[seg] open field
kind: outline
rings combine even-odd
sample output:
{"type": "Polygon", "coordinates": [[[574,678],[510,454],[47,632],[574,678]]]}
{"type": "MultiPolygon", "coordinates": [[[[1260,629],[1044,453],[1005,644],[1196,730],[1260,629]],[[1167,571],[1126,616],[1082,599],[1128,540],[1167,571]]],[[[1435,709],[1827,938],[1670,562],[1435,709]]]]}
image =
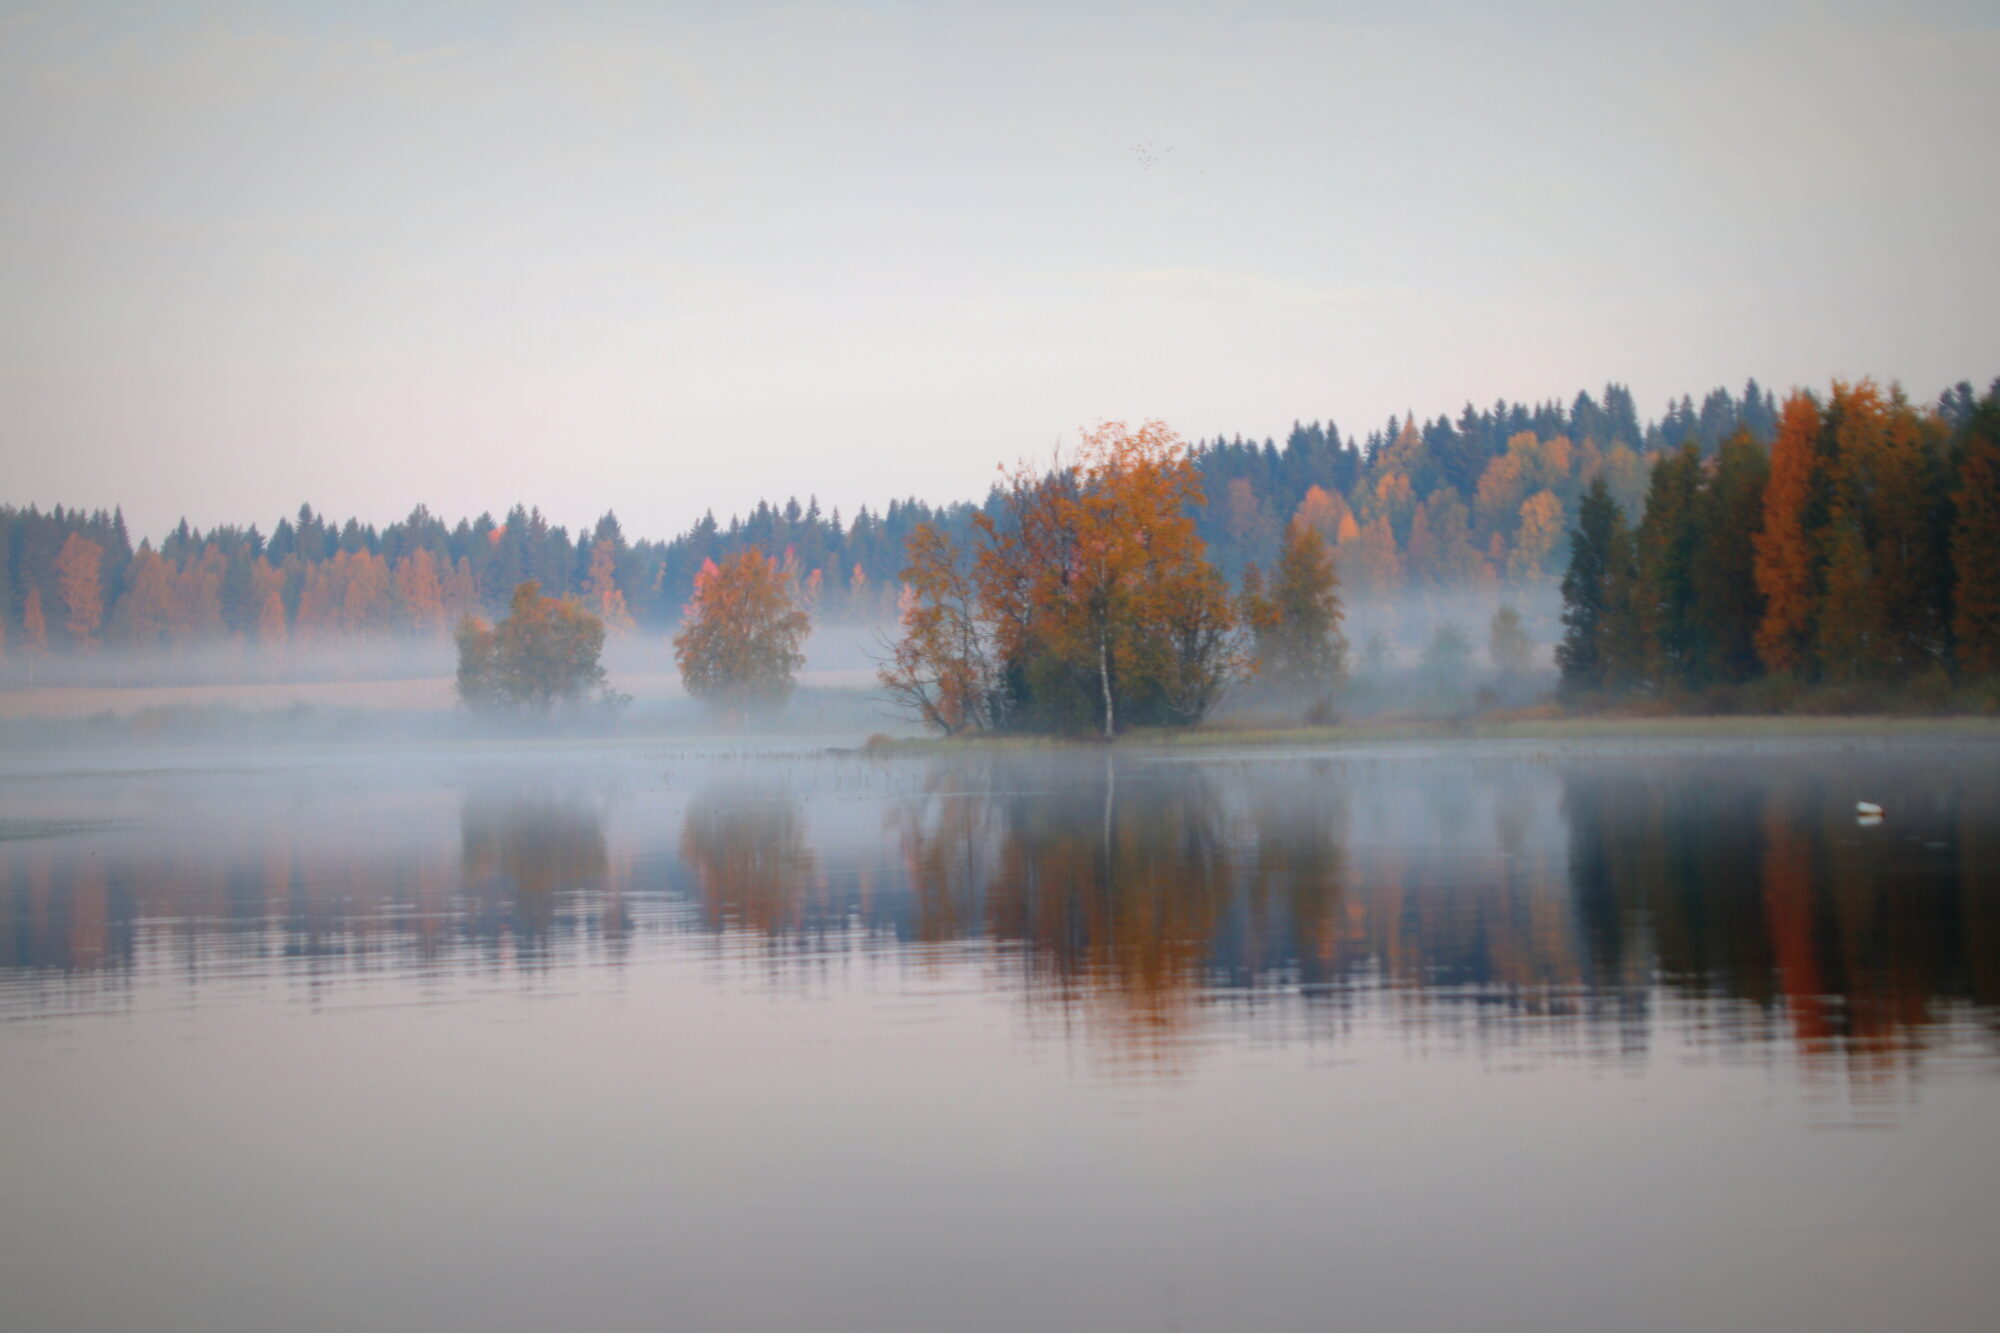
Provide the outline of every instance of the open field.
{"type": "MultiPolygon", "coordinates": [[[[0,690],[0,721],[23,720],[47,721],[103,715],[125,716],[153,710],[223,708],[254,712],[276,712],[300,707],[370,713],[416,713],[446,711],[456,707],[452,678],[445,676],[379,680],[271,682],[207,685],[128,686],[80,686],[56,685],[0,690]]],[[[669,672],[612,673],[611,684],[640,703],[684,699],[677,674],[669,672]]],[[[872,671],[852,669],[800,672],[801,688],[862,690],[873,682],[872,671]]]]}

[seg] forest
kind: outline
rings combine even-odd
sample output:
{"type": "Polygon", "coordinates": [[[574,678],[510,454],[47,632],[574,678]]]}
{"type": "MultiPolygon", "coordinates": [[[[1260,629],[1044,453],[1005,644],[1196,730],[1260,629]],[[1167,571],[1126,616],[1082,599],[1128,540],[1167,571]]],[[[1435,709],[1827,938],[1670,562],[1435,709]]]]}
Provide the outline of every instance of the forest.
{"type": "MultiPolygon", "coordinates": [[[[1321,421],[1295,424],[1283,442],[1235,437],[1194,441],[1190,514],[1207,559],[1234,589],[1252,564],[1272,568],[1294,520],[1318,531],[1334,554],[1345,604],[1441,602],[1468,592],[1549,599],[1569,560],[1567,534],[1608,500],[1631,535],[1630,569],[1609,579],[1628,611],[1606,616],[1601,662],[1570,673],[1580,691],[1746,675],[1839,654],[1838,630],[1791,628],[1800,660],[1751,654],[1741,605],[1712,633],[1689,626],[1720,613],[1713,588],[1700,603],[1677,590],[1710,542],[1669,511],[1739,506],[1718,534],[1740,576],[1747,520],[1763,523],[1763,469],[1790,478],[1784,418],[1774,394],[1752,382],[1670,402],[1659,419],[1643,422],[1623,385],[1540,404],[1499,402],[1425,420],[1410,414],[1358,435],[1321,421]],[[1658,595],[1644,609],[1618,588],[1642,584],[1658,595]]],[[[815,622],[879,625],[897,618],[912,532],[927,525],[961,548],[1007,511],[1004,486],[974,504],[897,500],[844,517],[813,500],[765,503],[723,525],[710,514],[671,540],[628,537],[612,512],[574,533],[529,505],[449,522],[422,506],[382,527],[301,508],[270,526],[190,527],[134,542],[119,510],[0,505],[0,653],[10,658],[116,649],[147,651],[445,638],[467,613],[497,618],[523,581],[595,611],[613,634],[675,626],[704,566],[756,546],[779,561],[815,622]]],[[[1946,653],[1951,594],[1946,555],[1962,456],[1980,399],[1962,383],[1920,408],[1893,392],[1880,401],[1897,441],[1911,436],[1925,475],[1916,523],[1923,531],[1925,593],[1913,603],[1892,579],[1879,593],[1899,640],[1890,657],[1946,653]],[[1921,627],[1903,623],[1921,605],[1921,627]]],[[[1829,559],[1825,537],[1856,527],[1871,566],[1898,559],[1882,534],[1893,507],[1875,498],[1875,470],[1816,436],[1800,517],[1806,581],[1779,597],[1813,599],[1855,577],[1854,558],[1829,559]]],[[[1837,386],[1818,435],[1847,439],[1847,389],[1837,386]]],[[[1764,601],[1737,578],[1730,596],[1764,601]]]]}
{"type": "Polygon", "coordinates": [[[1956,684],[1991,685],[2000,668],[2000,384],[1978,401],[1963,393],[1932,411],[1867,380],[1834,384],[1825,396],[1796,391],[1784,403],[1771,441],[1739,428],[1708,456],[1692,440],[1653,459],[1644,501],[1634,513],[1598,478],[1582,497],[1562,587],[1566,633],[1556,652],[1564,693],[1574,701],[1639,696],[1717,708],[1785,706],[1805,687],[1820,689],[1827,705],[1849,710],[1888,699],[1874,687],[1893,686],[1909,701],[1948,704],[1956,684]]]}

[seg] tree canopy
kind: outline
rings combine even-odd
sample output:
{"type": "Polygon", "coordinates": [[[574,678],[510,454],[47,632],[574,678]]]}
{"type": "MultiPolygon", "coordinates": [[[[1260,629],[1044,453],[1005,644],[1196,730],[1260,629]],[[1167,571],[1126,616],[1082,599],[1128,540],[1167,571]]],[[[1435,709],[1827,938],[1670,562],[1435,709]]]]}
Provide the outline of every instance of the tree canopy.
{"type": "Polygon", "coordinates": [[[709,561],[700,571],[680,629],[673,642],[676,660],[688,693],[717,710],[742,715],[777,708],[789,698],[804,657],[801,647],[810,629],[810,617],[797,603],[791,574],[754,546],[718,564],[709,561]]]}
{"type": "Polygon", "coordinates": [[[466,706],[477,711],[546,713],[559,705],[576,706],[594,695],[605,701],[615,700],[599,660],[604,640],[604,622],[572,601],[547,597],[532,579],[516,586],[508,615],[493,626],[473,615],[461,620],[454,634],[458,652],[457,691],[466,706]]]}

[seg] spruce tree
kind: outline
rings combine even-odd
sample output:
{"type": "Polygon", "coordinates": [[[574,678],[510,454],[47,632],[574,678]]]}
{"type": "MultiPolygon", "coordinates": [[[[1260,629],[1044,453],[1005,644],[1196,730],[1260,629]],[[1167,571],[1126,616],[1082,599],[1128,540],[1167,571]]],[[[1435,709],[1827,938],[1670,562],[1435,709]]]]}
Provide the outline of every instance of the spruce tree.
{"type": "Polygon", "coordinates": [[[2000,394],[1990,394],[1968,415],[1952,533],[1953,595],[1953,632],[1959,669],[1968,676],[2000,674],[2000,394]]]}
{"type": "Polygon", "coordinates": [[[1573,696],[1603,690],[1615,684],[1621,653],[1622,586],[1628,581],[1631,539],[1620,510],[1602,476],[1594,480],[1581,501],[1576,528],[1571,533],[1571,557],[1562,582],[1564,638],[1555,650],[1563,694],[1573,696]]]}

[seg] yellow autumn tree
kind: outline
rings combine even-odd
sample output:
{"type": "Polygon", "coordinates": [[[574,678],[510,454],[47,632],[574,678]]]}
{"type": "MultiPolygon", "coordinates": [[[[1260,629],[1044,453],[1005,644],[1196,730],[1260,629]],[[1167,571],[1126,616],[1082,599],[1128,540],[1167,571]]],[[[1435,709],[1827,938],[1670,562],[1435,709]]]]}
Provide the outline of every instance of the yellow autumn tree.
{"type": "Polygon", "coordinates": [[[753,545],[718,564],[708,559],[697,573],[691,601],[683,608],[683,624],[673,641],[675,656],[687,693],[718,711],[742,717],[753,711],[773,709],[783,704],[794,688],[796,671],[805,663],[801,648],[810,628],[810,618],[794,601],[792,583],[781,566],[753,545]]]}
{"type": "Polygon", "coordinates": [[[1345,579],[1358,599],[1386,599],[1394,596],[1400,591],[1403,581],[1403,561],[1395,540],[1389,517],[1385,513],[1350,533],[1345,533],[1337,549],[1337,557],[1345,579]]]}
{"type": "Polygon", "coordinates": [[[187,556],[174,575],[174,590],[169,609],[169,635],[176,644],[187,645],[221,637],[224,631],[221,596],[222,584],[227,571],[227,559],[219,547],[211,542],[199,556],[187,556]]]}
{"type": "Polygon", "coordinates": [[[428,549],[419,547],[395,561],[393,579],[405,626],[411,631],[421,635],[440,634],[446,625],[443,586],[438,573],[436,559],[428,549]]]}
{"type": "Polygon", "coordinates": [[[103,547],[73,531],[62,544],[57,559],[59,590],[67,610],[66,628],[73,648],[88,651],[97,648],[97,631],[103,618],[103,602],[100,571],[103,547]]]}
{"type": "Polygon", "coordinates": [[[1548,563],[1563,532],[1562,506],[1550,490],[1541,490],[1521,503],[1519,521],[1513,548],[1507,559],[1508,578],[1517,585],[1525,586],[1541,582],[1548,567],[1548,563]]]}
{"type": "Polygon", "coordinates": [[[1294,522],[1303,523],[1315,530],[1329,547],[1336,546],[1344,526],[1352,522],[1351,510],[1337,492],[1333,492],[1314,484],[1307,491],[1294,514],[1294,522]]]}
{"type": "Polygon", "coordinates": [[[272,566],[268,559],[260,557],[251,565],[250,573],[253,602],[257,608],[257,640],[271,650],[283,649],[288,638],[288,627],[283,595],[286,574],[282,569],[272,566]]]}

